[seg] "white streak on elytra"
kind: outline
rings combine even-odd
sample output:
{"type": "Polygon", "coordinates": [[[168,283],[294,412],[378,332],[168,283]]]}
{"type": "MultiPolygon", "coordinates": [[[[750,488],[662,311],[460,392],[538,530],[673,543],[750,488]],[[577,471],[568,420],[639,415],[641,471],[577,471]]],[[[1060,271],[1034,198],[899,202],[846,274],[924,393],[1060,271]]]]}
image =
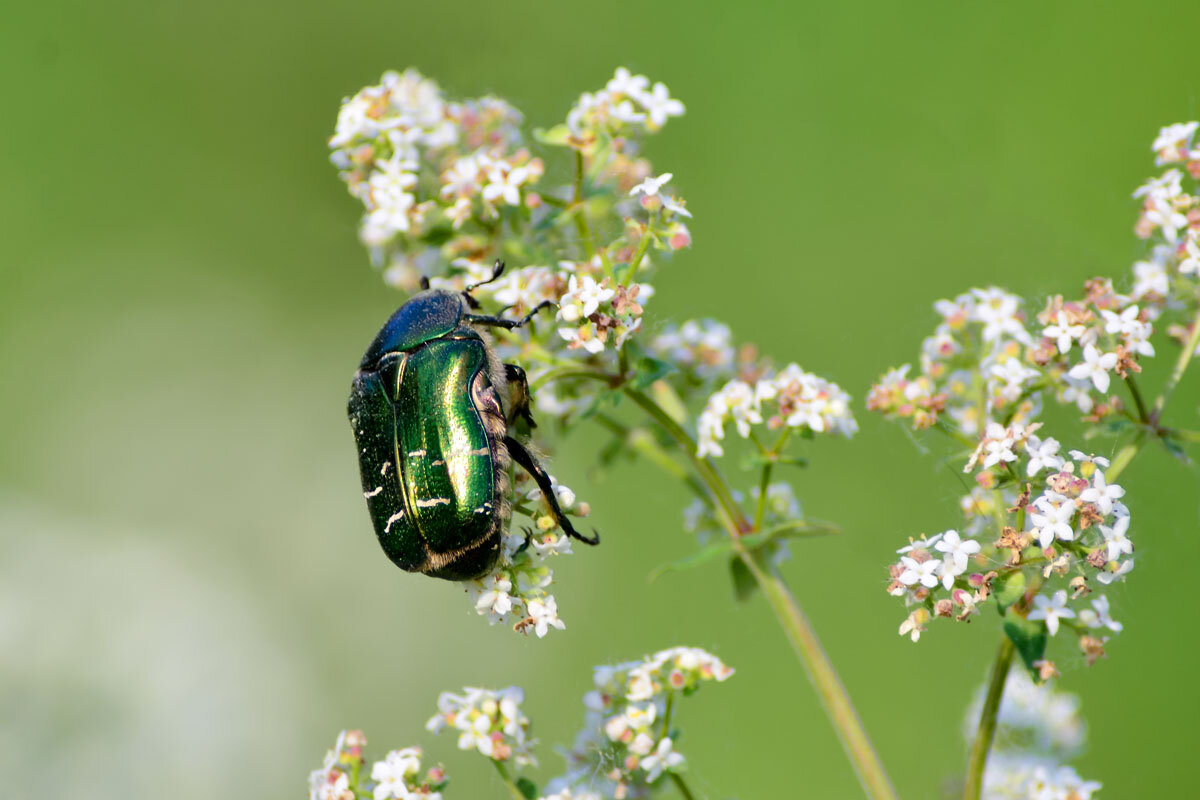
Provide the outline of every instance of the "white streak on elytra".
{"type": "Polygon", "coordinates": [[[431,466],[441,466],[445,465],[445,461],[441,459],[436,459],[431,462],[431,466]]]}
{"type": "Polygon", "coordinates": [[[390,466],[390,462],[384,462],[381,467],[380,472],[381,476],[386,477],[388,469],[390,466]]]}
{"type": "Polygon", "coordinates": [[[421,499],[416,500],[415,505],[419,508],[426,508],[433,507],[438,505],[447,504],[451,502],[449,498],[432,498],[423,500],[421,499]]]}
{"type": "Polygon", "coordinates": [[[402,519],[403,519],[405,513],[402,509],[395,514],[390,517],[387,521],[384,531],[385,533],[389,532],[392,524],[402,519]]]}
{"type": "Polygon", "coordinates": [[[409,458],[418,458],[425,457],[427,454],[426,450],[421,449],[412,451],[407,454],[409,458]]]}
{"type": "Polygon", "coordinates": [[[383,486],[377,486],[374,490],[370,492],[364,493],[364,498],[369,499],[380,494],[383,490],[383,486]]]}

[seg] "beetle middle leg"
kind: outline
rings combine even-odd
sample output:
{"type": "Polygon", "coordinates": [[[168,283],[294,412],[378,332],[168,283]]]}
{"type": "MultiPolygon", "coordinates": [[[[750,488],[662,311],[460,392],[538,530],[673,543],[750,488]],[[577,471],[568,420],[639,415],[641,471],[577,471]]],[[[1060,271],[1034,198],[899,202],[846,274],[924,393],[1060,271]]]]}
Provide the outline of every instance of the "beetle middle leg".
{"type": "Polygon", "coordinates": [[[595,530],[592,537],[587,537],[577,532],[559,505],[549,475],[522,444],[512,437],[507,435],[504,441],[512,458],[533,477],[549,506],[556,523],[570,537],[590,545],[599,544],[599,534],[595,530]]]}

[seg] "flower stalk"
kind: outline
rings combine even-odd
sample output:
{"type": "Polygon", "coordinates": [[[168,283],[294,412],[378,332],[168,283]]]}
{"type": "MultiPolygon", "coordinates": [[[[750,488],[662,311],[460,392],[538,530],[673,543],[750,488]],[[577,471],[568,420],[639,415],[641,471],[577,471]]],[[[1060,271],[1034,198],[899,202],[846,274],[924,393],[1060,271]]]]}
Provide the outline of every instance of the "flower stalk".
{"type": "Polygon", "coordinates": [[[817,634],[780,574],[757,554],[742,546],[741,539],[751,529],[724,480],[708,459],[697,455],[696,444],[690,435],[650,398],[640,391],[625,386],[624,392],[672,437],[687,456],[721,507],[727,520],[727,533],[732,539],[737,556],[747,568],[769,604],[780,626],[802,665],[839,737],[867,797],[877,800],[894,800],[897,796],[885,769],[866,732],[851,700],[817,634]]]}
{"type": "Polygon", "coordinates": [[[975,738],[971,748],[963,796],[965,800],[979,800],[982,790],[984,773],[989,753],[994,739],[997,722],[997,718],[1007,679],[1016,648],[1008,636],[1003,636],[992,667],[975,738]]]}

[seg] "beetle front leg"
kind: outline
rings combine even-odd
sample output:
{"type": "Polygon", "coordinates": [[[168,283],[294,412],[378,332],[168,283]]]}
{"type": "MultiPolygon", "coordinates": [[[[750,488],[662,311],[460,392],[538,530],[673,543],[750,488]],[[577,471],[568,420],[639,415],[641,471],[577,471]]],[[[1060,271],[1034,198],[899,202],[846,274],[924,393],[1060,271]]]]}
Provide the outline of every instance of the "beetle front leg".
{"type": "Polygon", "coordinates": [[[593,530],[593,537],[586,537],[576,531],[558,503],[549,475],[522,444],[509,435],[504,441],[513,459],[533,477],[547,502],[556,522],[568,536],[590,545],[599,544],[599,533],[593,530]]]}
{"type": "Polygon", "coordinates": [[[523,327],[529,323],[543,309],[555,307],[555,303],[550,300],[544,300],[522,318],[515,320],[493,316],[469,314],[463,316],[471,324],[503,328],[507,330],[523,327]]]}

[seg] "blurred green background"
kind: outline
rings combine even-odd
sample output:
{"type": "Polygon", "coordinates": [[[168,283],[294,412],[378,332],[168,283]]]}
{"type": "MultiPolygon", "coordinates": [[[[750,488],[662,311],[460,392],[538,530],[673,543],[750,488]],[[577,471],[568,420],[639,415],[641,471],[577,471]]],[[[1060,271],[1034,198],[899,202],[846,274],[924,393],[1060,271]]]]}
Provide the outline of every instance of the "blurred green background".
{"type": "MultiPolygon", "coordinates": [[[[592,666],[683,643],[710,648],[740,670],[732,682],[700,693],[680,710],[695,787],[712,798],[859,797],[850,768],[763,602],[735,608],[720,566],[646,582],[650,569],[695,547],[679,526],[684,494],[646,467],[601,476],[592,471],[596,439],[583,435],[562,451],[552,469],[592,504],[605,545],[566,561],[556,593],[569,630],[538,642],[475,618],[457,587],[401,574],[379,554],[363,505],[343,401],[361,349],[400,298],[382,286],[355,237],[358,210],[325,158],[339,100],[389,69],[415,65],[458,97],[497,91],[545,126],[622,64],[666,82],[689,110],[648,146],[695,212],[695,246],[662,271],[651,313],[658,320],[717,315],[772,356],[832,377],[854,394],[863,431],[851,442],[820,442],[795,485],[810,515],[840,521],[845,535],[799,545],[787,572],[826,643],[904,797],[934,798],[962,765],[961,715],[988,666],[999,631],[991,614],[969,626],[935,625],[918,646],[895,634],[904,612],[884,591],[886,565],[906,536],[957,525],[960,482],[902,432],[861,410],[868,384],[889,365],[914,359],[935,298],[994,281],[1029,296],[1073,292],[1092,274],[1125,275],[1139,252],[1130,192],[1154,170],[1148,146],[1160,125],[1196,117],[1195,3],[687,3],[271,3],[120,0],[12,5],[0,26],[0,87],[6,108],[0,159],[0,767],[9,797],[296,797],[340,727],[365,727],[374,753],[417,742],[449,767],[454,798],[504,796],[482,759],[422,730],[439,691],[468,685],[525,686],[547,778],[562,766],[551,746],[574,735],[592,666]]],[[[1189,730],[1200,704],[1190,591],[1200,550],[1196,472],[1149,451],[1124,476],[1140,549],[1136,573],[1112,597],[1126,630],[1092,670],[1059,650],[1063,688],[1081,693],[1093,736],[1078,771],[1106,783],[1104,797],[1153,796],[1194,782],[1189,730]]],[[[1198,373],[1173,402],[1175,417],[1195,421],[1198,373]]],[[[1170,357],[1147,370],[1156,388],[1170,357]]]]}

